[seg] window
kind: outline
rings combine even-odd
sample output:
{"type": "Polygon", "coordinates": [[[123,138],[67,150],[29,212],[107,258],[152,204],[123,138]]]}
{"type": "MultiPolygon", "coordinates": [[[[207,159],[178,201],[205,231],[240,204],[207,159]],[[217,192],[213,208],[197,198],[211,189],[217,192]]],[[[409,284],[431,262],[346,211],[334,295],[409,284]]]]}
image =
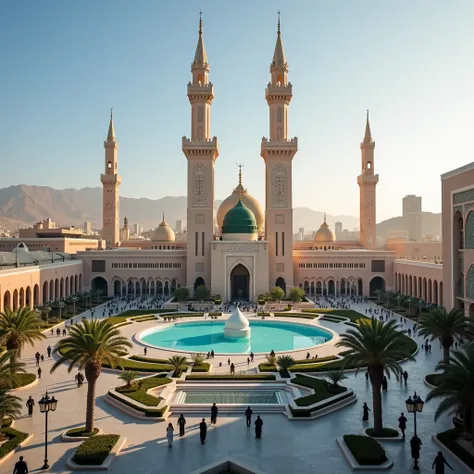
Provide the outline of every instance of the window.
{"type": "Polygon", "coordinates": [[[281,123],[282,121],[282,107],[278,107],[277,112],[277,123],[281,123]]]}
{"type": "Polygon", "coordinates": [[[92,260],[91,263],[91,270],[93,273],[98,272],[105,272],[106,270],[106,261],[104,260],[92,260]]]}
{"type": "Polygon", "coordinates": [[[195,232],[195,256],[199,255],[198,254],[198,232],[195,232]]]}
{"type": "Polygon", "coordinates": [[[278,232],[276,232],[275,235],[275,253],[277,257],[278,255],[278,232]]]}
{"type": "Polygon", "coordinates": [[[112,168],[112,163],[109,161],[107,164],[107,168],[110,169],[112,168]]]}
{"type": "Polygon", "coordinates": [[[204,256],[205,252],[205,234],[206,233],[202,232],[202,256],[204,256]]]}
{"type": "Polygon", "coordinates": [[[367,169],[370,170],[371,170],[372,166],[372,164],[369,160],[369,162],[367,162],[367,169]]]}
{"type": "Polygon", "coordinates": [[[283,231],[282,233],[282,256],[286,255],[285,254],[285,235],[283,231]]]}
{"type": "Polygon", "coordinates": [[[385,261],[383,260],[372,260],[371,263],[371,271],[374,272],[385,272],[385,261]]]}

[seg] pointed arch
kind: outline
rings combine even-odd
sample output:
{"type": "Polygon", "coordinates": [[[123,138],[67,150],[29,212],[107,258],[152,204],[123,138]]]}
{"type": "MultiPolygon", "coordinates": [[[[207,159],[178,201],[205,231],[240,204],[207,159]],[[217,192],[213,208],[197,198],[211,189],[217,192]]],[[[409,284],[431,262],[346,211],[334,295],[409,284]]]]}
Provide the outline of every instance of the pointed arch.
{"type": "Polygon", "coordinates": [[[29,308],[32,308],[32,296],[31,287],[29,286],[27,286],[25,293],[25,306],[29,308]]]}

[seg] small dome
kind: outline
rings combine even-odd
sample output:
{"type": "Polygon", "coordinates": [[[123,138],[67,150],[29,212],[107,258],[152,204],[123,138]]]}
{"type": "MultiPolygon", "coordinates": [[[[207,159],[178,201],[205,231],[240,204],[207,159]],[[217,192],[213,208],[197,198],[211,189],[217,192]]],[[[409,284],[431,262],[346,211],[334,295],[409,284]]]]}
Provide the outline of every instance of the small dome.
{"type": "Polygon", "coordinates": [[[175,234],[173,230],[169,226],[165,220],[163,214],[163,220],[156,229],[152,232],[151,240],[155,242],[175,242],[175,234]]]}
{"type": "Polygon", "coordinates": [[[248,319],[244,316],[238,307],[237,307],[232,314],[227,320],[225,324],[225,328],[235,330],[243,330],[249,328],[249,323],[248,319]]]}
{"type": "Polygon", "coordinates": [[[223,234],[257,234],[257,225],[255,216],[251,210],[244,205],[240,198],[238,202],[233,208],[228,211],[223,220],[222,231],[223,234]]]}
{"type": "Polygon", "coordinates": [[[334,242],[336,241],[336,237],[334,233],[326,222],[326,215],[324,215],[324,221],[320,228],[316,233],[314,237],[314,242],[319,242],[323,243],[334,242]]]}

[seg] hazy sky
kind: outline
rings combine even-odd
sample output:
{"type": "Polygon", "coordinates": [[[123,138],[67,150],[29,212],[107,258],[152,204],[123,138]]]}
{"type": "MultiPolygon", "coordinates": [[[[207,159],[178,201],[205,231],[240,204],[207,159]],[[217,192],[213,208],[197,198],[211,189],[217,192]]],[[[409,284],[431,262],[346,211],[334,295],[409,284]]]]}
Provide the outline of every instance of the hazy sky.
{"type": "Polygon", "coordinates": [[[474,113],[474,2],[459,0],[284,1],[154,1],[104,0],[16,2],[12,0],[0,3],[0,157],[1,161],[0,188],[19,183],[45,185],[59,188],[99,186],[104,163],[103,141],[106,136],[109,108],[113,106],[123,196],[156,198],[186,194],[186,160],[181,151],[181,136],[190,134],[190,106],[185,92],[197,39],[199,9],[203,9],[204,35],[215,92],[211,118],[212,134],[219,137],[220,155],[216,164],[216,198],[225,198],[237,183],[236,162],[244,163],[244,185],[264,204],[264,163],[260,155],[261,138],[268,135],[268,109],[264,97],[276,36],[277,9],[282,9],[282,34],[294,94],[289,113],[289,134],[299,138],[299,150],[294,159],[293,204],[331,213],[359,215],[357,176],[360,171],[360,142],[363,136],[366,108],[370,108],[372,132],[376,142],[375,169],[380,176],[377,193],[377,221],[401,214],[401,199],[406,193],[422,195],[424,210],[440,212],[440,174],[473,161],[474,113]]]}

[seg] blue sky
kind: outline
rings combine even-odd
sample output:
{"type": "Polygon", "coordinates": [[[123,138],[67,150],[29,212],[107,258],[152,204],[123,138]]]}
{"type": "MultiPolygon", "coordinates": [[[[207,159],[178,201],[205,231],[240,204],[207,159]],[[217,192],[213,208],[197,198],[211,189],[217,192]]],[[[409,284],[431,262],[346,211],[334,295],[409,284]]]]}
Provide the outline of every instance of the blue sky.
{"type": "Polygon", "coordinates": [[[282,33],[294,95],[289,114],[290,135],[299,137],[299,151],[294,159],[294,204],[334,214],[358,215],[359,198],[356,177],[360,170],[360,142],[364,131],[365,109],[370,108],[372,130],[376,145],[375,171],[379,173],[377,220],[401,214],[401,199],[406,193],[422,195],[424,211],[440,212],[440,173],[473,161],[474,97],[474,4],[471,0],[439,1],[340,0],[279,2],[263,1],[169,1],[89,0],[66,2],[0,2],[0,155],[1,161],[0,188],[19,183],[45,185],[60,188],[99,186],[104,163],[103,146],[110,107],[114,107],[115,129],[119,144],[119,169],[123,179],[122,196],[155,198],[186,194],[186,160],[181,151],[181,136],[190,134],[190,107],[185,93],[197,38],[199,10],[203,9],[204,35],[215,93],[210,126],[220,142],[220,154],[216,166],[216,198],[225,198],[237,183],[236,162],[244,163],[244,185],[264,203],[264,161],[259,155],[261,138],[268,135],[268,109],[263,97],[276,37],[276,10],[282,9],[282,33]]]}

